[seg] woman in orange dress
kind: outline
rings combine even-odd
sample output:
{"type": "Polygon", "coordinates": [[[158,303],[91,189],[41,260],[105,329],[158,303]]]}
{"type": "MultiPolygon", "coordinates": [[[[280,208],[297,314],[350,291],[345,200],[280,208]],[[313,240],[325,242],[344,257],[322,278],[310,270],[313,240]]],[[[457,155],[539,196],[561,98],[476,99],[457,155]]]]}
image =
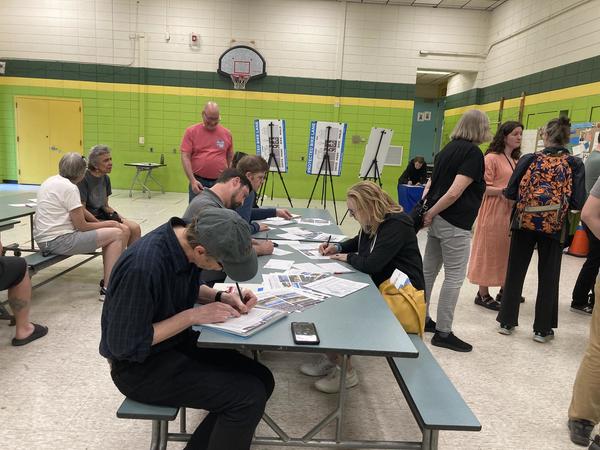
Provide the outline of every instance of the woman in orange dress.
{"type": "Polygon", "coordinates": [[[487,185],[483,201],[479,211],[470,257],[467,277],[471,283],[479,285],[479,289],[475,299],[476,304],[492,310],[500,310],[500,299],[492,297],[489,292],[489,287],[501,287],[504,283],[506,273],[510,240],[509,233],[509,225],[513,202],[507,199],[502,195],[502,191],[507,185],[519,158],[523,125],[515,121],[507,121],[499,127],[485,155],[485,180],[487,185]]]}

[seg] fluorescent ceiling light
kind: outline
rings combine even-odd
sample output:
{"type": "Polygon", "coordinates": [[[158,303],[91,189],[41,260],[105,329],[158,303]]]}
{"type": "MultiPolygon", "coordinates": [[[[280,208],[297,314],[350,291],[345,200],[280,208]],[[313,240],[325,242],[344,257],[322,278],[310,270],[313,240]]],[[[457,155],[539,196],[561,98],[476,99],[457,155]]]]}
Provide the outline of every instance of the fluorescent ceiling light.
{"type": "Polygon", "coordinates": [[[442,75],[450,75],[454,72],[443,71],[435,70],[425,70],[417,69],[416,73],[419,74],[423,74],[442,75]]]}

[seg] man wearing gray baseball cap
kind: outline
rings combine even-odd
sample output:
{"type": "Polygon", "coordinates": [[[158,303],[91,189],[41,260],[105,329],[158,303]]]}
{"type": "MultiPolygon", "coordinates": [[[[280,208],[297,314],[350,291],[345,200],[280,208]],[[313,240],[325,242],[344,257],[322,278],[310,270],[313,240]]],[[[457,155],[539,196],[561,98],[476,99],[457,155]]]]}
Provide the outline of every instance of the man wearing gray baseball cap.
{"type": "Polygon", "coordinates": [[[113,382],[123,394],[136,401],[159,405],[202,409],[210,412],[192,435],[186,449],[235,450],[248,450],[255,430],[263,414],[266,403],[274,388],[274,378],[267,367],[233,350],[197,348],[196,343],[197,334],[191,329],[192,325],[220,322],[247,312],[256,304],[256,296],[249,290],[242,290],[243,299],[234,293],[218,291],[200,284],[200,269],[222,269],[235,281],[246,281],[257,273],[257,257],[252,247],[249,226],[237,213],[231,210],[211,208],[201,211],[190,224],[176,217],[143,237],[123,253],[114,268],[102,313],[100,354],[109,360],[113,382]]]}

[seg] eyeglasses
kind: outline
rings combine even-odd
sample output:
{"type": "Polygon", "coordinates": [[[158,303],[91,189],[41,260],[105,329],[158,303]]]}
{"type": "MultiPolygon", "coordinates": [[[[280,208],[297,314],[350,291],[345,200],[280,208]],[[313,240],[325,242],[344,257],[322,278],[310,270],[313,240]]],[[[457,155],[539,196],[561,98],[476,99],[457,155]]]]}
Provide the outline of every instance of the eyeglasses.
{"type": "Polygon", "coordinates": [[[356,213],[356,211],[352,209],[348,208],[348,211],[350,215],[354,217],[356,213]]]}

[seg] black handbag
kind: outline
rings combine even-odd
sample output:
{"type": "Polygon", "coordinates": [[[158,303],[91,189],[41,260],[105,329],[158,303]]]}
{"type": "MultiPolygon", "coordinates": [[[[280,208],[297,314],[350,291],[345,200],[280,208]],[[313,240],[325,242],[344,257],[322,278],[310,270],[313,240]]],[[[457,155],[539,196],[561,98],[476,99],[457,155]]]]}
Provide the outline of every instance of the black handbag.
{"type": "Polygon", "coordinates": [[[411,218],[413,222],[413,226],[416,233],[423,228],[423,217],[429,208],[429,206],[427,203],[427,197],[420,200],[408,214],[411,218]]]}

